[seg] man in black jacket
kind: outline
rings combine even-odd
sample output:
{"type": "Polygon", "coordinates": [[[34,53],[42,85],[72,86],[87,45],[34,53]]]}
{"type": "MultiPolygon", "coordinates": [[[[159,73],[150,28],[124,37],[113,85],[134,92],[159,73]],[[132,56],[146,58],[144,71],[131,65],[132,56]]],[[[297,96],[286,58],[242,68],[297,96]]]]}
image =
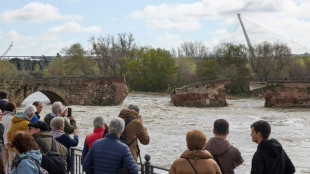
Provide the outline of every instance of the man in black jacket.
{"type": "Polygon", "coordinates": [[[252,141],[258,144],[257,150],[253,156],[252,163],[251,174],[291,174],[295,173],[295,168],[293,164],[282,147],[280,143],[275,139],[268,139],[271,132],[271,127],[267,121],[260,120],[255,122],[251,125],[251,131],[252,141]]]}

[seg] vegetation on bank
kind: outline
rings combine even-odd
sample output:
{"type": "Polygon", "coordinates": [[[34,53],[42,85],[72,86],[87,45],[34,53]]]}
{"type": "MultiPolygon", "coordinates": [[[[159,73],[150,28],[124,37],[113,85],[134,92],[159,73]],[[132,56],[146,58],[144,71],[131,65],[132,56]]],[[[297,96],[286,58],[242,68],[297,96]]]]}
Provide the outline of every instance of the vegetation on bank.
{"type": "Polygon", "coordinates": [[[193,41],[185,41],[176,48],[169,51],[161,48],[154,48],[147,46],[138,46],[132,34],[121,33],[116,36],[97,37],[91,37],[89,41],[92,47],[91,50],[86,50],[78,43],[74,44],[67,48],[62,49],[51,62],[44,60],[24,60],[20,59],[0,60],[0,78],[9,79],[21,77],[79,76],[87,76],[91,75],[102,76],[124,76],[128,83],[130,89],[135,91],[162,92],[191,82],[224,79],[231,79],[231,84],[226,86],[227,94],[245,96],[249,94],[249,81],[254,78],[261,79],[271,77],[310,77],[310,57],[305,55],[295,56],[291,55],[291,50],[287,45],[280,43],[273,43],[263,42],[254,46],[252,56],[249,56],[248,50],[245,45],[238,45],[230,43],[224,43],[216,47],[212,50],[208,50],[207,46],[203,42],[193,41]]]}

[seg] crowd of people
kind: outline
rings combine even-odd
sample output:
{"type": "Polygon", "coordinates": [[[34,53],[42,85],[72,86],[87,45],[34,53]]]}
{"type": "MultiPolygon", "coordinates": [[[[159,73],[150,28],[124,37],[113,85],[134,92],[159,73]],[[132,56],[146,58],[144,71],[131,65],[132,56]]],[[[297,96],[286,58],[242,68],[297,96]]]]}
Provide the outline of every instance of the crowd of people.
{"type": "MultiPolygon", "coordinates": [[[[16,112],[16,106],[13,102],[8,100],[7,93],[0,90],[0,174],[5,173],[16,174],[27,173],[36,174],[49,172],[57,174],[65,173],[69,173],[72,163],[69,149],[78,145],[79,141],[77,125],[72,113],[68,114],[68,110],[63,108],[62,102],[54,102],[52,105],[52,111],[43,118],[40,115],[43,108],[42,102],[37,101],[30,105],[26,106],[23,112],[16,112]]],[[[129,105],[128,107],[121,110],[118,116],[112,119],[109,124],[100,115],[93,120],[94,132],[86,136],[82,153],[81,162],[84,170],[87,174],[105,173],[109,174],[122,173],[139,174],[138,157],[141,161],[139,143],[146,145],[150,142],[149,134],[143,124],[143,117],[139,114],[140,110],[138,106],[134,105],[129,105]]],[[[244,162],[240,151],[227,140],[229,133],[229,123],[223,119],[216,119],[213,125],[213,132],[214,136],[207,141],[207,138],[201,130],[194,129],[187,132],[186,136],[187,150],[182,153],[180,157],[173,162],[169,170],[169,174],[200,174],[204,173],[213,174],[234,174],[234,169],[239,166],[244,162]]],[[[271,127],[267,121],[260,120],[255,122],[250,126],[252,141],[258,144],[257,149],[252,159],[251,174],[290,174],[295,173],[295,168],[292,162],[280,144],[276,139],[268,139],[271,132],[271,127]]]]}

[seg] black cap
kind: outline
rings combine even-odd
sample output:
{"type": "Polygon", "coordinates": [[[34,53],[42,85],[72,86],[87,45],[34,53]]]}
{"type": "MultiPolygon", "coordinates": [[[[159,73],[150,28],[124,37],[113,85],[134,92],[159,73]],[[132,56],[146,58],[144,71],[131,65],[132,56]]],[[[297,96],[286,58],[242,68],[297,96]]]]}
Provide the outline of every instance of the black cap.
{"type": "Polygon", "coordinates": [[[47,131],[48,129],[46,124],[42,121],[34,121],[36,122],[32,122],[28,124],[28,127],[33,127],[42,129],[40,130],[42,131],[47,131]]]}

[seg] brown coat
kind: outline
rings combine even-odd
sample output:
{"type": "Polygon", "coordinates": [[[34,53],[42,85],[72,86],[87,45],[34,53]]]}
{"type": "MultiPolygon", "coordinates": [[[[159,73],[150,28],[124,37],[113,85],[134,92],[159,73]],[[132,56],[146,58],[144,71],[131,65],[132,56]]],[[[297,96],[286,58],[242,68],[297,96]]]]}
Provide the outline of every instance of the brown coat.
{"type": "Polygon", "coordinates": [[[206,149],[207,150],[212,154],[217,156],[220,163],[225,174],[234,174],[234,169],[238,166],[242,164],[244,160],[243,159],[239,150],[230,144],[225,138],[219,137],[213,137],[207,142],[206,149]]]}
{"type": "Polygon", "coordinates": [[[194,170],[186,159],[187,158],[189,158],[196,170],[199,174],[221,174],[220,168],[219,167],[216,162],[208,151],[204,150],[194,150],[192,151],[186,150],[181,156],[180,158],[174,161],[170,168],[169,174],[195,174],[194,170]]]}
{"type": "Polygon", "coordinates": [[[127,109],[124,109],[120,112],[119,117],[125,120],[127,118],[131,117],[136,118],[127,124],[125,128],[126,134],[126,143],[128,144],[134,141],[129,147],[134,159],[137,163],[138,155],[138,140],[137,142],[138,138],[140,142],[141,143],[145,145],[149,144],[150,139],[146,128],[143,126],[142,121],[143,120],[138,119],[138,114],[136,111],[129,109],[125,108],[127,109]]]}

